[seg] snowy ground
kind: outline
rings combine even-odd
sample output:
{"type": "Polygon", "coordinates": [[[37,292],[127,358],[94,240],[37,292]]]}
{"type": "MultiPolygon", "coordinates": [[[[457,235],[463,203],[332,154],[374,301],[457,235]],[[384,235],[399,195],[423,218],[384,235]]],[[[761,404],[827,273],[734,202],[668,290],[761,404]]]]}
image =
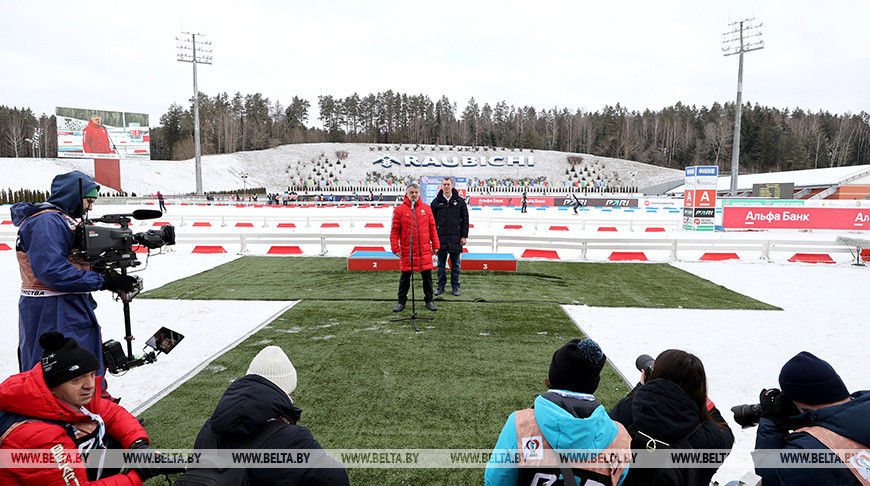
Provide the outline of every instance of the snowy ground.
{"type": "MultiPolygon", "coordinates": [[[[636,380],[634,360],[642,352],[653,356],[668,348],[683,348],[700,356],[707,367],[710,397],[730,420],[732,405],[756,402],[760,389],[777,385],[778,371],[784,362],[799,351],[808,350],[832,363],[851,391],[869,388],[866,375],[858,365],[865,357],[870,337],[870,328],[863,325],[870,310],[870,301],[865,297],[870,267],[852,267],[847,256],[839,255],[837,265],[813,265],[786,263],[784,258],[773,263],[747,259],[742,262],[679,262],[674,265],[738,292],[783,308],[783,311],[718,311],[714,310],[594,308],[570,305],[565,309],[581,330],[598,341],[619,371],[633,384],[636,380]]],[[[123,377],[110,378],[110,389],[130,409],[137,412],[210,362],[212,358],[273,319],[294,302],[185,301],[183,307],[176,302],[136,298],[130,306],[138,352],[145,338],[164,324],[187,336],[171,355],[162,357],[157,363],[134,370],[123,377]]],[[[0,347],[0,375],[9,375],[17,371],[15,344],[19,280],[14,251],[0,251],[0,331],[8,335],[7,346],[0,347]]],[[[190,254],[190,247],[179,246],[176,251],[152,257],[142,275],[147,289],[203,271],[238,257],[233,253],[217,255],[190,254]]],[[[754,428],[743,431],[732,422],[737,441],[735,451],[717,478],[721,480],[737,479],[752,468],[748,453],[754,443],[754,428]]],[[[122,304],[112,301],[106,292],[97,292],[98,314],[106,338],[122,339],[123,333],[122,304]]],[[[169,216],[179,219],[182,213],[209,216],[216,208],[170,206],[169,216]]],[[[338,217],[363,209],[311,209],[312,215],[338,217]]],[[[196,228],[181,226],[179,232],[231,231],[235,228],[196,228]]],[[[272,208],[243,208],[261,220],[272,208]]],[[[116,208],[100,207],[98,203],[95,215],[120,211],[116,208]]],[[[520,215],[506,209],[503,216],[535,218],[540,214],[520,215]]],[[[493,211],[471,213],[478,219],[500,213],[493,211]]],[[[531,224],[514,234],[535,234],[531,224]]],[[[386,216],[371,211],[363,220],[386,216]]],[[[367,232],[385,232],[389,229],[358,229],[367,232]]],[[[815,235],[795,232],[796,237],[811,238],[815,235]]],[[[556,213],[570,222],[574,217],[556,213]]],[[[278,209],[286,214],[299,209],[278,209]]],[[[317,231],[317,224],[308,230],[317,231]]]]}

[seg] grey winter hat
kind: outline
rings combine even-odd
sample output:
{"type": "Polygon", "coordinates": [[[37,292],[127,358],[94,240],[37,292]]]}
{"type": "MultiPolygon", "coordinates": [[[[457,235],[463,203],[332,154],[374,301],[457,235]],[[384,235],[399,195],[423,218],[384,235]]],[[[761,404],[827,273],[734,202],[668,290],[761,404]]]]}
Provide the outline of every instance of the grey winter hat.
{"type": "Polygon", "coordinates": [[[274,345],[263,348],[255,357],[252,361],[247,371],[247,374],[255,374],[263,377],[271,381],[284,391],[289,397],[297,385],[297,374],[293,365],[283,350],[279,347],[274,345]]]}

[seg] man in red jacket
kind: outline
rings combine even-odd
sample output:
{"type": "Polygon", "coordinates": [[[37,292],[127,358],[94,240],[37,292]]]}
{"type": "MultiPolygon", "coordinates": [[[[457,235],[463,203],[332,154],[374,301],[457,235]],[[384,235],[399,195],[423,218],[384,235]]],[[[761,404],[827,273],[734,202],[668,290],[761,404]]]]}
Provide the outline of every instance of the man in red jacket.
{"type": "Polygon", "coordinates": [[[431,207],[420,202],[420,187],[412,182],[407,189],[403,203],[395,208],[392,221],[391,240],[391,251],[399,257],[401,274],[398,293],[398,304],[394,307],[393,312],[401,312],[405,307],[412,271],[420,271],[423,283],[424,299],[427,308],[431,311],[438,311],[433,301],[433,292],[431,275],[433,267],[433,255],[440,247],[435,221],[431,213],[431,207]]]}
{"type": "Polygon", "coordinates": [[[0,447],[4,450],[39,450],[46,451],[38,461],[51,462],[53,467],[18,467],[4,463],[0,469],[0,485],[83,485],[90,484],[126,486],[141,486],[142,481],[158,474],[159,470],[155,465],[139,464],[121,474],[116,464],[94,460],[102,450],[113,446],[139,450],[144,453],[152,452],[147,434],[135,417],[111,400],[102,399],[96,391],[95,372],[99,365],[97,358],[73,339],[56,332],[48,332],[40,336],[40,344],[44,350],[42,361],[28,371],[11,376],[0,384],[0,447]],[[83,457],[78,453],[88,453],[92,460],[83,468],[83,457]]]}
{"type": "Polygon", "coordinates": [[[114,153],[110,146],[107,130],[101,123],[101,117],[95,114],[90,120],[83,132],[83,153],[114,153]]]}

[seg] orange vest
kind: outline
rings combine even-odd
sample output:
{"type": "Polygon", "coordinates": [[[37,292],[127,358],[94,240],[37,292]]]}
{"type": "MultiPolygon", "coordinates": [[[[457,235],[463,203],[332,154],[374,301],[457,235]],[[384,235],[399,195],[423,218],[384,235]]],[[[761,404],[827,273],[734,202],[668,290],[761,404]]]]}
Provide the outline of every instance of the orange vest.
{"type": "Polygon", "coordinates": [[[870,450],[864,445],[821,426],[808,426],[796,430],[795,433],[800,432],[804,432],[809,434],[818,440],[826,447],[836,454],[840,459],[849,469],[863,486],[870,486],[870,450]],[[861,451],[856,454],[850,451],[861,451]]]}
{"type": "MultiPolygon", "coordinates": [[[[30,290],[49,291],[59,293],[68,293],[66,292],[59,292],[51,289],[34,275],[28,256],[22,249],[17,248],[16,254],[19,265],[22,283],[22,290],[30,290]]],[[[38,212],[24,219],[24,221],[40,214],[48,212],[53,212],[60,213],[65,219],[72,232],[78,224],[76,220],[62,212],[54,209],[47,209],[38,212]]],[[[68,256],[69,262],[78,269],[83,270],[90,270],[91,266],[86,262],[78,257],[72,251],[68,256]]]]}
{"type": "Polygon", "coordinates": [[[541,484],[551,484],[557,480],[562,470],[570,470],[573,475],[582,479],[590,479],[602,484],[617,485],[622,474],[628,466],[631,456],[631,437],[621,423],[614,422],[618,428],[616,436],[608,447],[586,460],[573,460],[569,453],[565,453],[564,462],[560,462],[560,458],[543,435],[534,417],[534,409],[530,408],[515,412],[515,422],[517,434],[517,445],[519,453],[519,486],[537,486],[541,484]]]}

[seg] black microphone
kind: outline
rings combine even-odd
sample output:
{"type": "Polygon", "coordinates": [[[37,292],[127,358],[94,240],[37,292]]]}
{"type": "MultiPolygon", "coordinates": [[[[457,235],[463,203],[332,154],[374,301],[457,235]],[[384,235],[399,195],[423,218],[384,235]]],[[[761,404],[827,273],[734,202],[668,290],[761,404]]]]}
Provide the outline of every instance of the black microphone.
{"type": "Polygon", "coordinates": [[[415,200],[411,200],[411,209],[414,210],[415,206],[415,200]]]}

